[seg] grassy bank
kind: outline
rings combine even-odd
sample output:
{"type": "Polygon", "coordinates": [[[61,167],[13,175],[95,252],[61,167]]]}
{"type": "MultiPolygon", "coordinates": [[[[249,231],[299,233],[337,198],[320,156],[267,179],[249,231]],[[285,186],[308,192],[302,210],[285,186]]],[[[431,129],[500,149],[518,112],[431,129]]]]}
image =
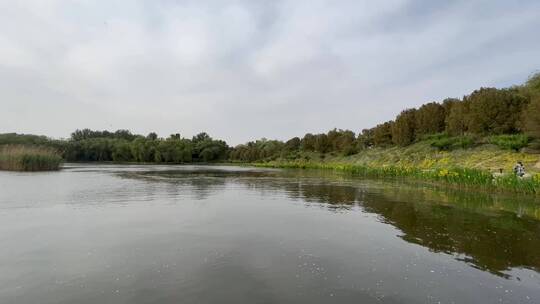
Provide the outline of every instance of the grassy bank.
{"type": "Polygon", "coordinates": [[[343,156],[328,154],[304,154],[298,155],[293,159],[280,159],[254,164],[265,167],[326,169],[347,172],[357,175],[381,178],[392,177],[403,177],[449,184],[461,187],[471,187],[492,190],[510,191],[518,193],[535,194],[540,194],[540,155],[536,154],[515,152],[501,149],[492,145],[483,145],[478,147],[448,151],[439,151],[423,141],[404,148],[396,147],[367,149],[355,155],[349,156],[343,156]],[[518,160],[524,162],[529,178],[518,178],[512,174],[512,168],[518,160]]]}
{"type": "Polygon", "coordinates": [[[59,170],[62,160],[61,156],[54,150],[50,148],[27,146],[2,146],[0,149],[0,170],[19,171],[46,171],[59,170]]]}

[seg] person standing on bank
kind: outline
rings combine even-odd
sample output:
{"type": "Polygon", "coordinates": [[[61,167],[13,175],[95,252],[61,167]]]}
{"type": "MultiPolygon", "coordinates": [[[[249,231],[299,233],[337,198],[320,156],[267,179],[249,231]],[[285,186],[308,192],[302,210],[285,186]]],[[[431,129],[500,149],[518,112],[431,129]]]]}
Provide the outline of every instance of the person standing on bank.
{"type": "Polygon", "coordinates": [[[514,167],[514,171],[515,175],[519,177],[523,177],[525,174],[525,169],[523,163],[520,161],[518,161],[516,165],[514,167]]]}

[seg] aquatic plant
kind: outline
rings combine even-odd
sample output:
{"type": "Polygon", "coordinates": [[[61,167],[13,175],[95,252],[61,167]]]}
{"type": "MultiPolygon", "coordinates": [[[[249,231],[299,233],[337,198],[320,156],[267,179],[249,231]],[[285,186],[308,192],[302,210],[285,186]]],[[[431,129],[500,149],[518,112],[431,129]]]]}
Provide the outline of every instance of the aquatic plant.
{"type": "Polygon", "coordinates": [[[283,168],[322,169],[343,171],[361,176],[381,178],[412,178],[423,180],[439,182],[466,187],[472,187],[493,190],[502,190],[528,194],[540,194],[540,173],[528,178],[521,178],[511,174],[498,176],[494,176],[491,172],[485,170],[455,167],[426,169],[409,165],[397,166],[370,166],[355,164],[329,163],[302,161],[295,161],[293,162],[279,162],[257,163],[256,166],[266,167],[283,168]]]}
{"type": "Polygon", "coordinates": [[[59,170],[62,162],[62,158],[58,152],[51,148],[34,146],[7,145],[0,147],[0,170],[21,171],[42,171],[59,170]]]}

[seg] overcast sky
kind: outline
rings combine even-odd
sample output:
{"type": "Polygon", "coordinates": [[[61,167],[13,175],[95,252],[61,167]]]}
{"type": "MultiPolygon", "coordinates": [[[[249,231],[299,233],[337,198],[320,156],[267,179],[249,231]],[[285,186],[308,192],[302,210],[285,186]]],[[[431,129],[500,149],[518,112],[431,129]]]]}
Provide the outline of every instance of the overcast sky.
{"type": "Polygon", "coordinates": [[[202,130],[235,144],[262,137],[284,139],[310,132],[323,132],[335,127],[357,131],[392,118],[403,109],[449,97],[460,97],[481,86],[501,87],[522,83],[532,73],[540,69],[540,1],[408,1],[404,0],[372,1],[267,0],[211,1],[134,0],[80,1],[41,0],[29,1],[0,0],[0,133],[9,132],[42,134],[54,137],[67,137],[76,128],[109,129],[127,129],[144,134],[154,130],[162,137],[176,132],[189,137],[202,130]]]}

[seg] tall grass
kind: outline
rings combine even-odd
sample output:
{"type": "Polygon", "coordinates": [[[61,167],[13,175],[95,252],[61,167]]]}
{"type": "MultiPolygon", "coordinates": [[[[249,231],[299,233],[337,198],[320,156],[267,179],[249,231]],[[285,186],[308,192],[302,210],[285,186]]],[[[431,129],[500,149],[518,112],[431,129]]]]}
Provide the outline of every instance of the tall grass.
{"type": "Polygon", "coordinates": [[[254,164],[257,166],[264,167],[289,168],[316,169],[327,169],[348,172],[361,176],[383,178],[389,178],[402,177],[439,182],[466,187],[487,189],[488,190],[501,190],[529,194],[540,194],[540,173],[530,178],[520,178],[513,175],[509,175],[495,176],[488,171],[476,169],[460,168],[440,168],[424,169],[416,167],[406,166],[387,166],[375,167],[353,164],[327,163],[299,161],[295,162],[275,162],[254,164]]]}
{"type": "Polygon", "coordinates": [[[54,150],[50,148],[32,146],[8,145],[6,146],[0,146],[0,170],[19,171],[44,171],[59,170],[62,162],[61,156],[54,150]]]}

